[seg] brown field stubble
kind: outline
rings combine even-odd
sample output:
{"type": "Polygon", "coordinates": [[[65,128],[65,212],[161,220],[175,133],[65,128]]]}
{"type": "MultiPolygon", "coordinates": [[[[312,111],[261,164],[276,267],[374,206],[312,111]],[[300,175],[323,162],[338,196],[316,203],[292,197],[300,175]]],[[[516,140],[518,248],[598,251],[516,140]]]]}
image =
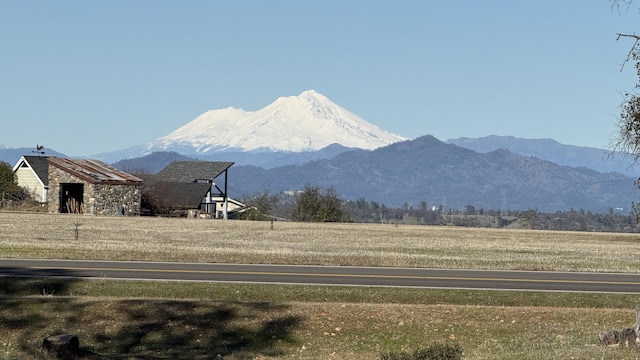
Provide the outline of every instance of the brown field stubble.
{"type": "Polygon", "coordinates": [[[640,272],[640,237],[636,234],[571,232],[444,227],[366,224],[276,222],[271,230],[270,222],[226,221],[195,219],[127,217],[122,218],[13,213],[0,213],[0,253],[1,257],[162,261],[262,263],[452,268],[569,271],[640,272]],[[78,224],[78,240],[75,240],[75,224],[78,224]]]}
{"type": "MultiPolygon", "coordinates": [[[[169,299],[155,292],[149,298],[137,291],[134,298],[127,298],[127,286],[143,288],[135,282],[78,281],[74,284],[38,282],[22,279],[0,289],[0,359],[41,358],[39,347],[43,337],[62,332],[76,332],[80,337],[84,359],[209,359],[219,355],[226,359],[379,359],[382,351],[414,350],[435,343],[459,343],[465,351],[465,359],[638,359],[638,351],[621,348],[605,348],[597,344],[598,332],[630,326],[635,320],[633,295],[599,295],[574,307],[564,293],[557,305],[553,305],[558,293],[534,294],[544,305],[499,305],[487,300],[502,293],[487,291],[465,291],[468,304],[446,299],[448,292],[421,290],[424,301],[337,301],[331,297],[296,301],[296,291],[305,291],[306,287],[290,287],[290,302],[272,292],[282,288],[263,286],[247,300],[240,293],[244,287],[214,285],[184,300],[174,291],[169,299]],[[117,298],[99,292],[99,287],[123,283],[117,298]]],[[[275,223],[255,222],[140,218],[112,218],[0,213],[0,257],[222,262],[277,263],[496,269],[532,269],[560,271],[613,271],[638,272],[640,249],[636,235],[380,225],[275,223]],[[80,224],[78,241],[74,239],[74,223],[80,224]]],[[[364,299],[389,290],[339,288],[343,296],[364,299]]]]}

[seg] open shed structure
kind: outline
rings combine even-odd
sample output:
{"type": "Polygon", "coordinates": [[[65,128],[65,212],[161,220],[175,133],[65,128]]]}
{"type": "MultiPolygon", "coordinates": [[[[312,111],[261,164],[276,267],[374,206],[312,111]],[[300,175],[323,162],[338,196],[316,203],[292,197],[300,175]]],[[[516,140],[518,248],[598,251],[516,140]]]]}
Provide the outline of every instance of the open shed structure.
{"type": "Polygon", "coordinates": [[[229,198],[227,189],[228,179],[228,170],[235,163],[231,162],[183,161],[174,161],[164,168],[154,177],[156,190],[163,195],[165,201],[175,209],[184,210],[197,209],[211,215],[215,218],[227,219],[231,206],[234,210],[245,205],[229,198]],[[221,189],[215,180],[223,175],[221,189]]]}
{"type": "Polygon", "coordinates": [[[141,195],[140,188],[142,184],[141,179],[97,160],[87,160],[69,159],[54,157],[48,157],[48,190],[47,197],[49,213],[71,213],[101,215],[138,215],[140,211],[141,195]]]}

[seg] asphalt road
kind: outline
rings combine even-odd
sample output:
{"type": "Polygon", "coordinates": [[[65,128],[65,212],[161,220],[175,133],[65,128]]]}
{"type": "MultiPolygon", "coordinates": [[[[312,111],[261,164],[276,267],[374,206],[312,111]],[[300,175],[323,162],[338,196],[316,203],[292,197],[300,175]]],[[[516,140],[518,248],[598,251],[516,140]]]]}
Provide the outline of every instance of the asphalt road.
{"type": "Polygon", "coordinates": [[[183,281],[228,282],[290,284],[431,288],[554,291],[623,293],[640,293],[640,274],[610,273],[585,273],[563,272],[427,269],[335,266],[305,266],[242,264],[218,264],[108,261],[0,259],[0,277],[52,277],[183,281]]]}

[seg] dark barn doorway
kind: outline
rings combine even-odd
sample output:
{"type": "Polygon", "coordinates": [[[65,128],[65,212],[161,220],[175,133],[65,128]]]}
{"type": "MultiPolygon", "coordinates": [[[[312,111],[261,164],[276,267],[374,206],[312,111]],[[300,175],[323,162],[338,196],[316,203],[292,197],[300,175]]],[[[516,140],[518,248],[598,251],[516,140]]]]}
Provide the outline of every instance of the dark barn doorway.
{"type": "Polygon", "coordinates": [[[84,209],[83,208],[83,199],[84,185],[79,183],[61,183],[60,206],[59,213],[73,213],[82,214],[84,209]]]}

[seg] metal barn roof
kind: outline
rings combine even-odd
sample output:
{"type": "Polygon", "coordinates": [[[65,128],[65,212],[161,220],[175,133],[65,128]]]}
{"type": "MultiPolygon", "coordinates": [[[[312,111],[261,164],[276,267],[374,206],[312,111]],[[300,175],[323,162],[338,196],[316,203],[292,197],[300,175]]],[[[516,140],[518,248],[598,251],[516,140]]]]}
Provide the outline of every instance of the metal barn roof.
{"type": "Polygon", "coordinates": [[[54,157],[48,157],[49,164],[58,168],[88,182],[96,184],[113,184],[138,185],[142,183],[141,179],[102,162],[97,160],[79,159],[69,159],[54,157]]]}

